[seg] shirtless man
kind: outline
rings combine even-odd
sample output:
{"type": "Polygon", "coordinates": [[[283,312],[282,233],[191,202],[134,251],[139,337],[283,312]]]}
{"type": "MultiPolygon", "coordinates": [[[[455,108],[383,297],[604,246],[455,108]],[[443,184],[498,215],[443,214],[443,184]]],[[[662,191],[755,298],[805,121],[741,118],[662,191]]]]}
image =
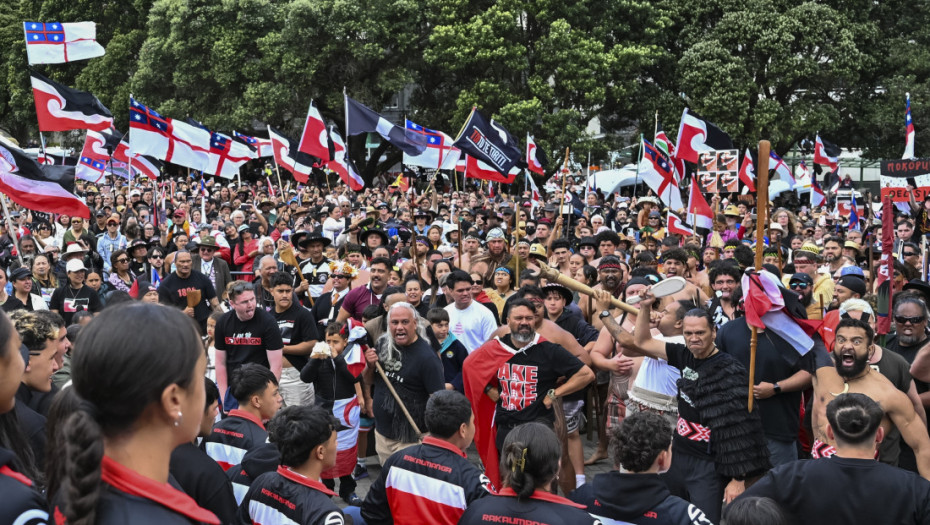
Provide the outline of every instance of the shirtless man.
{"type": "Polygon", "coordinates": [[[827,422],[825,415],[826,406],[833,398],[842,393],[861,393],[867,395],[881,405],[885,413],[881,424],[886,434],[894,427],[899,430],[903,439],[914,451],[919,472],[924,479],[930,477],[930,440],[926,427],[918,416],[911,401],[906,394],[895,388],[889,380],[867,365],[871,356],[874,332],[868,324],[858,319],[849,318],[841,320],[837,327],[834,351],[834,367],[822,367],[817,369],[814,384],[815,391],[812,424],[816,440],[812,452],[815,457],[832,455],[835,451],[834,444],[826,432],[827,422]]]}
{"type": "MultiPolygon", "coordinates": [[[[680,248],[675,248],[665,252],[662,256],[664,273],[666,278],[676,277],[680,277],[684,278],[688,267],[688,257],[687,252],[680,248]]],[[[697,286],[690,282],[686,282],[685,288],[679,292],[672,295],[670,300],[664,302],[669,302],[681,300],[690,300],[704,305],[708,299],[707,294],[697,286]]]]}
{"type": "Polygon", "coordinates": [[[484,277],[485,282],[489,281],[497,267],[505,266],[510,261],[511,255],[507,252],[504,232],[499,228],[492,228],[486,236],[487,252],[476,256],[472,259],[467,271],[470,273],[478,273],[484,277]]]}
{"type": "MultiPolygon", "coordinates": [[[[598,272],[598,284],[593,288],[607,290],[615,297],[619,297],[623,289],[622,285],[624,280],[623,277],[624,268],[617,256],[609,255],[599,259],[598,272]]],[[[602,321],[595,316],[593,311],[587,311],[594,306],[588,301],[580,301],[579,306],[585,319],[591,319],[591,324],[595,329],[600,330],[603,325],[602,321]]],[[[614,308],[611,313],[617,317],[623,312],[618,309],[614,308]]]]}

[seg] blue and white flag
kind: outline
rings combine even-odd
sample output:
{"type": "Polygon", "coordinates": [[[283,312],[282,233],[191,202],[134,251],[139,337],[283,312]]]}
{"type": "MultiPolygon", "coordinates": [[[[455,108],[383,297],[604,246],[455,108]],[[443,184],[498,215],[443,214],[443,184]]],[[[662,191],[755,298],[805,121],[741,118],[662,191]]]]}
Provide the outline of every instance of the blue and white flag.
{"type": "Polygon", "coordinates": [[[38,64],[64,63],[87,59],[104,55],[106,50],[96,40],[96,27],[94,22],[63,23],[55,22],[23,22],[26,43],[27,57],[29,65],[38,64]]]}
{"type": "Polygon", "coordinates": [[[364,133],[377,133],[384,139],[407,154],[419,155],[427,148],[426,139],[417,134],[406,134],[403,128],[392,123],[370,108],[352,99],[346,95],[345,99],[346,111],[346,135],[352,136],[364,133]]]}
{"type": "Polygon", "coordinates": [[[460,150],[452,145],[453,141],[451,137],[443,132],[429,129],[419,125],[409,120],[405,120],[405,126],[407,134],[420,134],[426,142],[426,149],[420,155],[412,155],[405,152],[403,156],[403,164],[434,169],[454,169],[461,155],[460,150]]]}

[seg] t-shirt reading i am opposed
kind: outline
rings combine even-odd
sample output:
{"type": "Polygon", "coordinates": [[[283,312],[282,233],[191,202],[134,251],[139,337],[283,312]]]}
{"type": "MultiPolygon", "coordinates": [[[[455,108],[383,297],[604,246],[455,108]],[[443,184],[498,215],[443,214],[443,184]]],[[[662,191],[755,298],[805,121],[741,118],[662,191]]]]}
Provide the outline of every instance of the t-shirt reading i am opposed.
{"type": "Polygon", "coordinates": [[[102,308],[99,296],[94,290],[87,286],[83,286],[76,290],[67,284],[53,291],[49,305],[49,309],[57,311],[63,318],[66,325],[70,325],[74,314],[80,311],[89,311],[93,313],[99,312],[102,308]]]}
{"type": "Polygon", "coordinates": [[[215,333],[215,350],[226,352],[226,359],[227,377],[231,378],[235,370],[245,363],[255,363],[269,367],[266,351],[271,350],[280,350],[284,347],[278,325],[272,315],[257,307],[253,316],[249,321],[241,321],[234,310],[225,313],[216,324],[215,333]]]}

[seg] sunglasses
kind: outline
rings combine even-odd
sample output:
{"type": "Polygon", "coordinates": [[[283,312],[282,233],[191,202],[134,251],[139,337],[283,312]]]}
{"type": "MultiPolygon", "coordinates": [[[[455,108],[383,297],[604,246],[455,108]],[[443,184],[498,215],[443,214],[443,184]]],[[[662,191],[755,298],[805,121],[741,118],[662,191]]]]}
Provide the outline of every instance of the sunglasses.
{"type": "Polygon", "coordinates": [[[148,258],[150,259],[164,259],[164,256],[160,255],[153,255],[148,258]]]}
{"type": "Polygon", "coordinates": [[[119,258],[121,259],[117,259],[116,262],[121,263],[125,263],[129,262],[129,259],[127,258],[119,258]]]}
{"type": "Polygon", "coordinates": [[[913,256],[917,256],[918,254],[914,252],[903,252],[903,256],[908,257],[913,256]]]}
{"type": "Polygon", "coordinates": [[[82,221],[80,220],[73,220],[75,221],[71,221],[71,223],[72,225],[77,224],[82,224],[82,221]]]}
{"type": "Polygon", "coordinates": [[[330,278],[335,278],[348,279],[348,275],[334,274],[330,276],[332,277],[330,278]]]}
{"type": "Polygon", "coordinates": [[[809,283],[803,282],[793,282],[795,283],[790,283],[790,288],[793,289],[797,289],[804,290],[808,288],[809,287],[809,283]]]}
{"type": "Polygon", "coordinates": [[[917,316],[911,317],[903,316],[899,316],[895,315],[894,318],[895,322],[903,325],[909,322],[914,325],[924,322],[926,320],[926,316],[917,316]]]}
{"type": "Polygon", "coordinates": [[[113,222],[109,222],[108,221],[107,226],[118,226],[119,224],[120,223],[113,222]]]}

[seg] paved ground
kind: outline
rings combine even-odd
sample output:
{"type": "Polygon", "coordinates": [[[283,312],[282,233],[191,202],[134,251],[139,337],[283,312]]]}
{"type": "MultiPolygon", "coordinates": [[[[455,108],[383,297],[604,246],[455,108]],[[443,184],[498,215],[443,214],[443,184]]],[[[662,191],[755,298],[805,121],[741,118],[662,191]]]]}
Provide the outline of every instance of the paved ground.
{"type": "MultiPolygon", "coordinates": [[[[368,460],[369,477],[358,480],[357,494],[360,498],[364,499],[372,482],[380,475],[380,467],[377,456],[370,456],[368,460]]],[[[610,464],[609,460],[603,460],[598,463],[585,468],[585,473],[589,483],[595,475],[606,472],[610,470],[610,464]]],[[[590,457],[596,449],[597,444],[596,440],[597,438],[596,433],[591,435],[592,441],[588,440],[585,434],[582,434],[582,442],[584,446],[585,457],[590,457]]],[[[474,464],[479,465],[478,454],[473,444],[467,451],[469,458],[474,464]]],[[[336,495],[334,501],[343,508],[345,504],[336,495]]]]}

